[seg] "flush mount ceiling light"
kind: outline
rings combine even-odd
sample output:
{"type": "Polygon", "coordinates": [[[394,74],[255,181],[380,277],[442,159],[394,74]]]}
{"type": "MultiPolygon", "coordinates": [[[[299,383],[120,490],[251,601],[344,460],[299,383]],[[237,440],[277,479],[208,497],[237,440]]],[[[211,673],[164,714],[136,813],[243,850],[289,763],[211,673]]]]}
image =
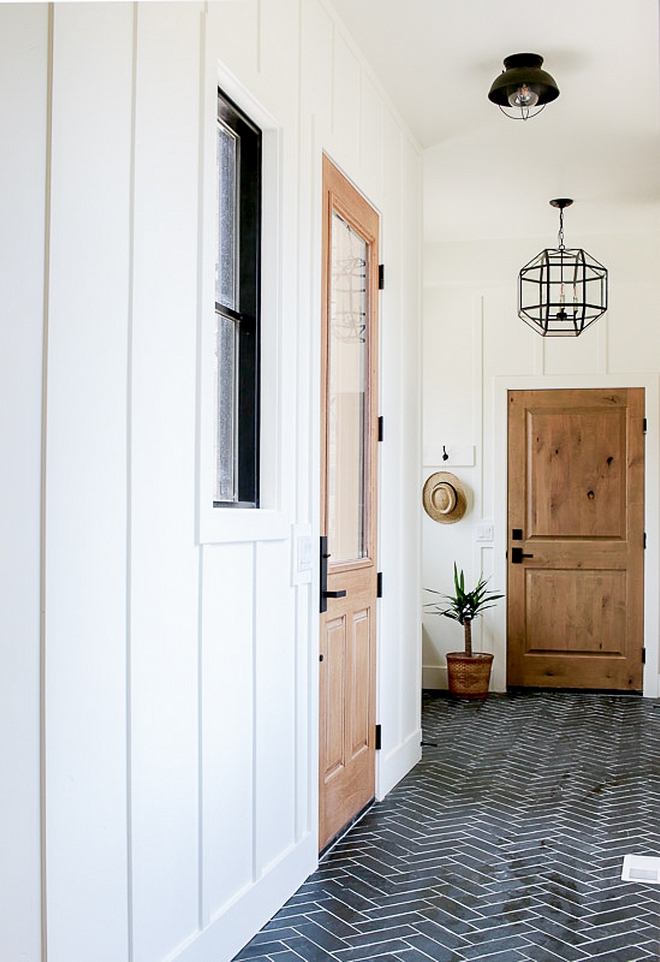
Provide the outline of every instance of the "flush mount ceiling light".
{"type": "Polygon", "coordinates": [[[559,90],[553,77],[541,68],[543,57],[532,53],[519,53],[504,58],[504,70],[493,82],[488,95],[489,100],[499,106],[503,113],[512,119],[520,119],[525,120],[538,114],[546,104],[556,99],[559,95],[559,90]]]}
{"type": "Polygon", "coordinates": [[[607,310],[607,269],[582,249],[567,249],[564,244],[564,209],[573,203],[572,199],[560,198],[549,201],[551,205],[559,209],[560,219],[558,238],[558,248],[544,250],[522,268],[519,274],[518,313],[521,319],[543,336],[578,336],[607,310]]]}

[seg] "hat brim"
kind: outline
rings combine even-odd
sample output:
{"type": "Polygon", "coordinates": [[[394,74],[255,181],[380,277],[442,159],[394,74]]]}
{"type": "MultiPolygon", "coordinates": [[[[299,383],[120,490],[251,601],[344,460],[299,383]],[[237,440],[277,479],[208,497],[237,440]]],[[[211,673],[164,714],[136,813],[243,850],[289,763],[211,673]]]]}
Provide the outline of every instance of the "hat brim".
{"type": "Polygon", "coordinates": [[[467,508],[467,498],[465,489],[462,483],[456,476],[449,472],[436,472],[428,478],[424,485],[423,492],[423,505],[426,512],[432,519],[440,523],[449,524],[457,522],[465,515],[467,508]],[[433,496],[435,489],[442,484],[450,484],[456,494],[456,503],[451,511],[443,512],[436,506],[433,496]]]}

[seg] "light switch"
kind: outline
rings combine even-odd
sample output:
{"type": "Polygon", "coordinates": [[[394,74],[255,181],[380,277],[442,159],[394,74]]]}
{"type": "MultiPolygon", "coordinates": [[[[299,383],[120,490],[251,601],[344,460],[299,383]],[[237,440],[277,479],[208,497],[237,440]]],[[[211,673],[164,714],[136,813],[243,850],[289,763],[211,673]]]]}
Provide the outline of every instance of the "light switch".
{"type": "Polygon", "coordinates": [[[311,536],[305,535],[298,535],[297,566],[297,572],[311,571],[313,562],[312,553],[312,540],[311,536]]]}
{"type": "Polygon", "coordinates": [[[477,524],[477,541],[482,542],[492,542],[494,539],[494,526],[492,522],[482,522],[477,524]]]}
{"type": "Polygon", "coordinates": [[[311,582],[315,559],[314,550],[314,541],[311,530],[311,526],[306,524],[292,525],[292,560],[291,583],[296,586],[311,582]]]}

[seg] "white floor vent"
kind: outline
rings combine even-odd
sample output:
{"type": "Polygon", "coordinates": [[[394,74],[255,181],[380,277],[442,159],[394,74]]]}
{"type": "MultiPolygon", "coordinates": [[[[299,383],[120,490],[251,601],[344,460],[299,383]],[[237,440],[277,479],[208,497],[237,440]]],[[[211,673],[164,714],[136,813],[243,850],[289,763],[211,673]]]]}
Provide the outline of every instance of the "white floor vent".
{"type": "Polygon", "coordinates": [[[627,854],[624,858],[621,876],[622,880],[633,882],[640,882],[650,884],[660,884],[660,857],[655,857],[639,856],[627,854]]]}

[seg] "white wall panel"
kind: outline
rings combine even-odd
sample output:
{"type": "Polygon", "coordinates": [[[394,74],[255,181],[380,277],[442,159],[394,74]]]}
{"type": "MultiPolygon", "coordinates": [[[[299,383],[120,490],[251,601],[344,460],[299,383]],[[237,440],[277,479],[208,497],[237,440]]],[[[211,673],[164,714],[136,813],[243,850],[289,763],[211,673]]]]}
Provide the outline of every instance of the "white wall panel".
{"type": "Polygon", "coordinates": [[[198,549],[195,544],[198,219],[200,4],[146,4],[140,6],[137,17],[131,435],[131,665],[132,744],[131,775],[134,952],[136,962],[157,962],[197,929],[199,922],[199,768],[198,659],[199,620],[198,549]]]}
{"type": "Polygon", "coordinates": [[[223,67],[236,75],[246,87],[251,88],[259,82],[259,64],[261,49],[260,0],[221,0],[221,2],[212,2],[208,4],[208,28],[213,37],[213,44],[218,61],[222,63],[223,67]]]}
{"type": "Polygon", "coordinates": [[[544,343],[544,373],[549,375],[558,374],[594,374],[598,372],[600,355],[599,346],[600,339],[605,336],[609,320],[607,316],[586,331],[578,338],[562,338],[546,339],[544,343]]]}
{"type": "Polygon", "coordinates": [[[259,543],[257,550],[255,577],[256,616],[255,633],[255,724],[256,728],[255,785],[256,814],[255,831],[257,873],[262,873],[277,859],[282,857],[294,842],[296,821],[295,800],[296,707],[295,702],[296,680],[295,633],[293,597],[290,587],[290,556],[288,542],[259,543]]]}
{"type": "Polygon", "coordinates": [[[51,228],[49,273],[50,295],[48,357],[45,567],[45,704],[48,955],[50,962],[94,959],[100,962],[121,962],[128,953],[126,797],[126,468],[128,277],[130,246],[130,196],[132,9],[125,4],[58,6],[54,13],[51,228]]]}
{"type": "MultiPolygon", "coordinates": [[[[402,403],[405,413],[400,469],[402,495],[399,534],[400,543],[405,549],[400,552],[401,608],[401,635],[403,639],[419,638],[419,611],[409,604],[409,599],[419,595],[421,535],[420,477],[421,425],[421,399],[418,393],[410,390],[410,385],[421,381],[421,329],[415,321],[421,314],[421,229],[419,214],[421,207],[421,176],[419,151],[404,135],[401,146],[401,213],[402,223],[400,256],[403,272],[402,297],[399,330],[399,342],[401,347],[402,403]]],[[[401,671],[402,689],[408,693],[421,688],[421,653],[419,644],[413,646],[408,642],[401,645],[401,671]]],[[[404,698],[402,702],[400,742],[415,738],[419,732],[419,709],[412,699],[404,698]]]]}
{"type": "Polygon", "coordinates": [[[360,181],[363,191],[373,198],[381,198],[383,191],[383,120],[384,106],[382,98],[369,74],[362,69],[360,87],[360,119],[361,123],[360,142],[360,181]]]}
{"type": "Polygon", "coordinates": [[[202,699],[201,707],[203,786],[202,832],[203,884],[203,918],[205,923],[255,880],[254,822],[255,818],[254,751],[255,728],[254,679],[254,607],[245,601],[254,584],[255,547],[251,544],[205,546],[203,562],[202,653],[201,659],[202,699]]]}
{"type": "MultiPolygon", "coordinates": [[[[333,49],[334,23],[324,6],[317,0],[308,0],[301,4],[301,82],[300,94],[302,109],[301,123],[305,122],[309,115],[314,115],[321,124],[332,125],[333,73],[333,49]]],[[[308,159],[313,160],[312,156],[308,154],[308,159]]]]}
{"type": "Polygon", "coordinates": [[[296,124],[298,115],[298,101],[300,66],[300,0],[259,0],[259,56],[258,61],[261,80],[258,90],[252,90],[253,94],[261,97],[265,105],[277,114],[280,123],[296,124]]]}
{"type": "Polygon", "coordinates": [[[333,65],[332,127],[334,152],[338,162],[351,177],[356,178],[359,162],[360,140],[360,90],[361,66],[354,52],[342,33],[336,27],[334,32],[333,65]]]}
{"type": "Polygon", "coordinates": [[[2,455],[0,486],[2,561],[0,583],[0,772],[0,852],[0,958],[37,962],[41,959],[40,771],[40,545],[43,287],[46,170],[48,22],[46,5],[0,5],[0,32],[7,45],[0,60],[0,125],[3,131],[3,147],[0,153],[0,229],[1,233],[0,296],[4,311],[0,334],[0,380],[7,400],[0,406],[0,448],[2,455]]]}

